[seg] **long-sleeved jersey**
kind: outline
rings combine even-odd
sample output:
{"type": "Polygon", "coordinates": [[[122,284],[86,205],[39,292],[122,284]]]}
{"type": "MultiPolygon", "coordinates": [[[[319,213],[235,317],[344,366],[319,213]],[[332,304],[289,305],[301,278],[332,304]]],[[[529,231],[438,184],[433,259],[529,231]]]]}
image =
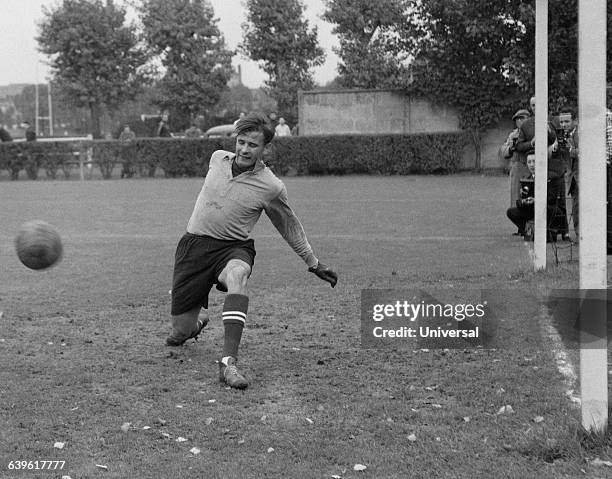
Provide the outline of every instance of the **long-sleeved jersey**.
{"type": "Polygon", "coordinates": [[[289,205],[286,188],[282,181],[275,176],[269,168],[259,160],[253,169],[233,177],[231,167],[235,154],[220,149],[212,154],[204,184],[199,194],[186,230],[191,234],[205,235],[224,240],[244,240],[248,239],[263,210],[281,235],[298,255],[302,258],[309,267],[315,267],[318,262],[306,237],[303,227],[289,205]]]}

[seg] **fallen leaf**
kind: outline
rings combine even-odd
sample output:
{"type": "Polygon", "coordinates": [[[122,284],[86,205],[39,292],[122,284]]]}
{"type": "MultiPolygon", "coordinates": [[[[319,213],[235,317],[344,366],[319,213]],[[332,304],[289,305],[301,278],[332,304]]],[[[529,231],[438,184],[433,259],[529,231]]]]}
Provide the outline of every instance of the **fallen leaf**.
{"type": "Polygon", "coordinates": [[[507,406],[503,406],[498,410],[497,415],[506,414],[510,414],[514,413],[514,411],[511,405],[505,405],[507,406]]]}
{"type": "Polygon", "coordinates": [[[411,434],[406,438],[411,442],[415,442],[417,439],[416,435],[413,433],[411,434]]]}
{"type": "Polygon", "coordinates": [[[143,430],[148,430],[152,428],[149,426],[145,426],[144,425],[143,430]]]}
{"type": "Polygon", "coordinates": [[[309,418],[305,418],[305,419],[308,423],[312,425],[314,422],[313,420],[309,418]]]}
{"type": "Polygon", "coordinates": [[[244,444],[245,442],[245,440],[244,439],[240,439],[237,443],[240,445],[244,444]]]}
{"type": "Polygon", "coordinates": [[[544,421],[544,417],[540,416],[537,416],[533,418],[533,420],[535,423],[539,423],[544,421]]]}
{"type": "Polygon", "coordinates": [[[334,479],[342,479],[340,475],[332,475],[331,478],[334,479]]]}
{"type": "Polygon", "coordinates": [[[216,399],[210,399],[207,401],[211,404],[216,403],[216,399]]]}
{"type": "Polygon", "coordinates": [[[202,451],[196,447],[192,447],[194,448],[190,449],[190,452],[195,455],[199,454],[202,451]]]}
{"type": "Polygon", "coordinates": [[[187,440],[186,438],[182,437],[179,436],[176,440],[176,442],[186,442],[187,440]]]}
{"type": "Polygon", "coordinates": [[[442,405],[438,404],[432,404],[431,406],[436,409],[438,409],[442,408],[442,405]]]}
{"type": "Polygon", "coordinates": [[[605,466],[612,467],[612,462],[610,461],[604,461],[598,458],[595,458],[592,462],[591,460],[591,464],[595,466],[605,466]]]}
{"type": "Polygon", "coordinates": [[[320,405],[318,407],[317,405],[317,410],[320,411],[324,411],[325,407],[324,409],[324,406],[320,405]]]}
{"type": "Polygon", "coordinates": [[[180,404],[178,404],[177,403],[176,408],[182,409],[184,406],[180,404]]]}
{"type": "Polygon", "coordinates": [[[61,479],[72,479],[71,477],[67,475],[63,475],[61,479]]]}
{"type": "Polygon", "coordinates": [[[73,408],[71,408],[71,411],[75,411],[79,409],[79,407],[77,406],[73,408]]]}
{"type": "Polygon", "coordinates": [[[65,445],[65,443],[63,442],[55,442],[54,444],[54,448],[61,449],[63,449],[65,445]]]}
{"type": "Polygon", "coordinates": [[[125,433],[127,433],[129,430],[131,425],[132,424],[128,422],[124,422],[121,427],[120,429],[125,433]]]}
{"type": "Polygon", "coordinates": [[[464,417],[463,418],[464,422],[470,422],[471,418],[470,420],[470,417],[466,417],[468,416],[464,417]]]}
{"type": "Polygon", "coordinates": [[[160,434],[164,437],[169,439],[170,437],[171,439],[171,435],[167,433],[163,432],[160,434]]]}
{"type": "Polygon", "coordinates": [[[156,425],[160,425],[162,426],[166,425],[166,421],[160,418],[158,418],[155,422],[156,425]]]}
{"type": "Polygon", "coordinates": [[[260,419],[261,422],[264,422],[267,418],[266,414],[265,416],[264,414],[260,419]]]}
{"type": "Polygon", "coordinates": [[[267,453],[271,453],[275,451],[274,448],[270,447],[267,449],[267,453]]]}
{"type": "Polygon", "coordinates": [[[209,418],[206,418],[204,422],[205,422],[205,426],[206,424],[207,426],[211,424],[213,420],[213,418],[211,417],[207,417],[209,418]]]}
{"type": "Polygon", "coordinates": [[[96,464],[95,466],[101,469],[108,470],[108,467],[106,465],[96,464]]]}
{"type": "Polygon", "coordinates": [[[353,470],[358,471],[365,471],[367,468],[367,466],[360,464],[355,464],[353,468],[353,470]]]}

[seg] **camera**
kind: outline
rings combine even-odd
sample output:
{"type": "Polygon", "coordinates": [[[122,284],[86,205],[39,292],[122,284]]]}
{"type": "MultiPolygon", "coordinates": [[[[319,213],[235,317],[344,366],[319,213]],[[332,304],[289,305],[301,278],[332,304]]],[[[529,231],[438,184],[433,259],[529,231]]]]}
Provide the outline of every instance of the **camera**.
{"type": "Polygon", "coordinates": [[[570,148],[569,136],[569,132],[562,128],[556,128],[556,136],[559,149],[565,150],[569,150],[570,148]]]}

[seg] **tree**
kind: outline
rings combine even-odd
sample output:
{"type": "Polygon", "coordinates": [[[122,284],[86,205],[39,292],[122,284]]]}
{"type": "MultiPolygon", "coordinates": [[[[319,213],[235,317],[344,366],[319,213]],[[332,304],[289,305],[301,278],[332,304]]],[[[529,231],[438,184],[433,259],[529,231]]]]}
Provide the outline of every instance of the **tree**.
{"type": "Polygon", "coordinates": [[[409,0],[379,0],[375,2],[368,0],[327,0],[323,19],[335,25],[333,32],[339,36],[340,46],[333,51],[342,59],[338,67],[340,84],[346,88],[393,88],[402,85],[405,79],[407,62],[410,58],[410,39],[403,31],[409,12],[409,0]]]}
{"type": "Polygon", "coordinates": [[[285,117],[289,123],[297,122],[297,90],[311,90],[314,85],[311,69],[322,64],[324,59],[324,53],[318,44],[316,26],[310,30],[308,21],[303,18],[304,6],[300,0],[246,0],[246,21],[243,25],[243,42],[239,48],[251,59],[260,62],[261,67],[269,78],[265,83],[271,97],[276,100],[280,115],[285,117]]]}
{"type": "Polygon", "coordinates": [[[508,52],[515,50],[521,51],[521,42],[525,35],[525,26],[516,20],[516,10],[518,3],[505,0],[477,0],[450,2],[443,0],[429,0],[415,3],[416,14],[408,26],[415,46],[414,81],[407,85],[408,91],[437,102],[453,106],[458,109],[461,127],[470,133],[476,149],[476,169],[481,166],[480,147],[482,133],[501,119],[503,115],[524,102],[524,89],[508,71],[508,52]]]}
{"type": "Polygon", "coordinates": [[[37,39],[41,52],[50,56],[50,64],[54,82],[65,97],[72,99],[76,105],[88,108],[90,112],[90,131],[95,138],[101,138],[100,118],[105,107],[111,111],[124,101],[135,96],[139,89],[142,81],[139,69],[145,62],[145,54],[139,47],[135,27],[125,24],[125,9],[117,5],[111,0],[65,0],[54,8],[44,8],[44,18],[39,27],[39,35],[37,39]]]}
{"type": "Polygon", "coordinates": [[[233,52],[225,48],[225,41],[217,25],[218,21],[214,17],[214,11],[208,0],[146,0],[141,9],[145,38],[153,53],[157,55],[164,69],[163,75],[158,84],[158,96],[156,104],[182,118],[182,124],[200,114],[207,115],[212,107],[219,101],[221,94],[225,91],[232,72],[231,63],[233,52]]]}

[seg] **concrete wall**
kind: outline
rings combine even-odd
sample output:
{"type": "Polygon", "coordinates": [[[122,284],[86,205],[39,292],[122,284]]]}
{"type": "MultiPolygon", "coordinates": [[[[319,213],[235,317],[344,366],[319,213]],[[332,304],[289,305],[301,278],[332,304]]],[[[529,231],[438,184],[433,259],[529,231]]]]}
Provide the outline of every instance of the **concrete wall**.
{"type": "MultiPolygon", "coordinates": [[[[332,90],[299,92],[299,135],[403,133],[407,134],[460,131],[458,114],[454,108],[436,106],[425,100],[411,97],[398,90],[332,90]]],[[[512,122],[508,122],[488,131],[483,139],[481,150],[483,168],[502,168],[505,164],[498,158],[498,151],[512,127],[512,122]]],[[[464,169],[473,168],[475,163],[475,152],[473,146],[469,145],[464,152],[464,169]]]]}

